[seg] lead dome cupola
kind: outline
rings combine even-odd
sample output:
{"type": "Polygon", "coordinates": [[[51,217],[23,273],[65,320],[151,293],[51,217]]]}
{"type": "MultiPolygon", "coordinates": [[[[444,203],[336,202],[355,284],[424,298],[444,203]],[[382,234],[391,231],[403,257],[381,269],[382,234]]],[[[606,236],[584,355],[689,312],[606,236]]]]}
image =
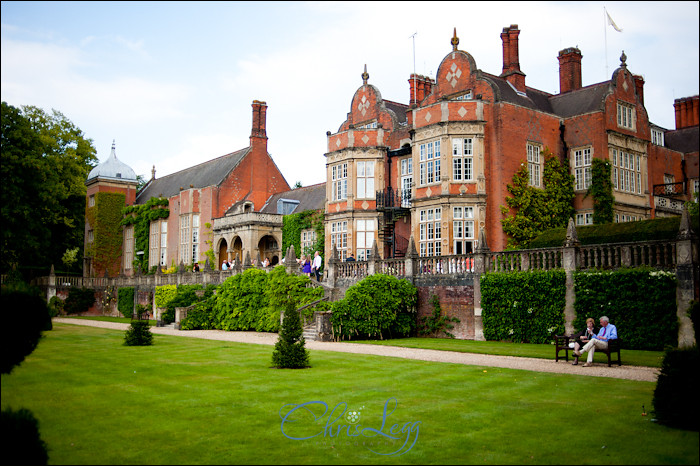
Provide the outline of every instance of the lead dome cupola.
{"type": "Polygon", "coordinates": [[[136,175],[133,169],[126,164],[118,160],[116,156],[115,146],[115,142],[113,141],[110,155],[106,161],[93,168],[89,174],[87,180],[88,181],[95,178],[100,178],[129,181],[137,181],[136,175]]]}

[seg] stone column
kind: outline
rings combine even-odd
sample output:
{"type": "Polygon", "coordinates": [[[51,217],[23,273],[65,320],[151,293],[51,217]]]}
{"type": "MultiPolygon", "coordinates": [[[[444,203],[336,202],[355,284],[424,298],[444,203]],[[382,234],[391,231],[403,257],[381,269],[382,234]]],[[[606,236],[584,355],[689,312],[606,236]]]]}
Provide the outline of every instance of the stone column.
{"type": "Polygon", "coordinates": [[[405,258],[405,277],[409,282],[414,283],[414,279],[417,274],[417,266],[416,262],[418,257],[418,253],[416,249],[414,239],[412,234],[409,238],[409,241],[407,251],[405,258]]]}
{"type": "Polygon", "coordinates": [[[474,339],[480,341],[485,341],[482,314],[481,301],[480,278],[482,274],[486,272],[486,261],[490,252],[487,243],[485,229],[481,229],[479,237],[479,243],[474,255],[474,339]]]}
{"type": "MultiPolygon", "coordinates": [[[[52,297],[56,296],[56,278],[55,271],[53,263],[50,270],[49,278],[48,276],[47,290],[46,295],[47,303],[49,303],[52,297]]],[[[15,268],[15,266],[12,267],[15,268]]]]}
{"type": "Polygon", "coordinates": [[[326,275],[327,285],[331,287],[331,288],[335,288],[336,284],[338,259],[338,252],[336,246],[334,245],[331,253],[331,257],[327,261],[327,268],[326,275]]]}
{"type": "Polygon", "coordinates": [[[688,314],[691,301],[699,299],[698,292],[698,282],[700,278],[700,261],[698,257],[697,235],[692,228],[686,206],[684,205],[682,213],[676,249],[676,263],[677,289],[676,293],[677,315],[679,321],[678,340],[678,348],[690,348],[696,343],[693,324],[688,314]]]}
{"type": "Polygon", "coordinates": [[[579,242],[573,218],[570,218],[567,228],[567,233],[562,252],[562,263],[566,276],[565,307],[564,313],[565,321],[565,334],[572,335],[574,331],[573,323],[576,317],[574,305],[575,299],[574,280],[573,275],[577,268],[577,261],[579,242]]]}

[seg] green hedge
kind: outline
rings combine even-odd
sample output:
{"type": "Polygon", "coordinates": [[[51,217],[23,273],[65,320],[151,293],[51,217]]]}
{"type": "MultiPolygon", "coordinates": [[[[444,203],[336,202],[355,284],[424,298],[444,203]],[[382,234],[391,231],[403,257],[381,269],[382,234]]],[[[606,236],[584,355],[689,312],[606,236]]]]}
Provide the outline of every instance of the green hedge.
{"type": "Polygon", "coordinates": [[[308,277],[286,273],[284,266],[278,266],[268,273],[259,269],[248,269],[243,273],[232,276],[219,286],[215,296],[198,303],[181,323],[181,329],[195,329],[248,330],[270,332],[278,332],[280,325],[280,312],[290,302],[297,306],[301,306],[319,299],[323,296],[323,289],[308,287],[310,281],[308,277]]]}
{"type": "Polygon", "coordinates": [[[566,273],[561,270],[536,271],[505,273],[486,273],[481,277],[482,313],[485,340],[497,340],[534,343],[552,343],[552,334],[560,334],[564,332],[564,318],[566,283],[566,273]]]}
{"type": "Polygon", "coordinates": [[[118,293],[118,301],[117,303],[118,311],[122,313],[123,316],[127,318],[131,318],[133,314],[134,308],[134,287],[125,287],[123,288],[119,288],[118,293]]]}
{"type": "MultiPolygon", "coordinates": [[[[678,234],[680,222],[680,216],[641,221],[583,226],[577,226],[576,229],[578,238],[582,245],[628,242],[659,240],[674,240],[678,234]]],[[[537,237],[529,244],[529,248],[538,248],[559,247],[563,245],[566,237],[566,228],[547,230],[537,237]]],[[[691,216],[691,222],[695,232],[700,231],[698,226],[699,216],[691,216]]]]}
{"type": "Polygon", "coordinates": [[[416,320],[417,288],[406,280],[400,280],[393,276],[381,274],[376,274],[367,277],[348,289],[343,300],[331,304],[332,311],[331,322],[336,336],[342,339],[359,338],[393,338],[410,336],[416,330],[416,320]]]}
{"type": "Polygon", "coordinates": [[[578,329],[585,327],[585,319],[592,316],[597,322],[601,316],[606,315],[617,328],[618,335],[622,340],[622,348],[659,351],[668,346],[677,346],[677,341],[679,324],[676,314],[676,277],[674,273],[661,271],[649,268],[637,268],[612,271],[579,271],[574,273],[576,300],[575,305],[576,317],[573,325],[578,329]]]}

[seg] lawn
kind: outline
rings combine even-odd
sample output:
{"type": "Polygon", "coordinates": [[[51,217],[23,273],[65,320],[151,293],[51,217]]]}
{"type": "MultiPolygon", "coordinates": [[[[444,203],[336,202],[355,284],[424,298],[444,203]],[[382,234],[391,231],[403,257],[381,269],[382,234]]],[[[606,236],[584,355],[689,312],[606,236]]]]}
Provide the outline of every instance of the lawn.
{"type": "Polygon", "coordinates": [[[554,374],[311,350],[311,368],[302,370],[270,369],[272,347],[155,334],[153,347],[123,347],[124,332],[120,331],[55,323],[32,355],[10,375],[2,375],[2,407],[29,408],[40,421],[42,437],[48,444],[51,464],[495,464],[698,464],[698,433],[666,428],[641,415],[643,405],[650,410],[655,383],[554,374]],[[584,429],[580,420],[596,418],[596,428],[584,429]],[[294,405],[319,401],[293,411],[294,405]],[[361,413],[349,420],[349,411],[361,413]],[[289,415],[283,431],[282,416],[289,415]]]}

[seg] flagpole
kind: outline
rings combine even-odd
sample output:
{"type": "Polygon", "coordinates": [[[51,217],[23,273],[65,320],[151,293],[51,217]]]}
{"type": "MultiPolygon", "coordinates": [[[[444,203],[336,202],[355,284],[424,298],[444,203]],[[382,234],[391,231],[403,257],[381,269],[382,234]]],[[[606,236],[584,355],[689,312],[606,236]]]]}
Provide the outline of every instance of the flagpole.
{"type": "Polygon", "coordinates": [[[608,68],[607,44],[607,12],[604,6],[604,24],[605,56],[605,80],[609,79],[608,68]]]}

